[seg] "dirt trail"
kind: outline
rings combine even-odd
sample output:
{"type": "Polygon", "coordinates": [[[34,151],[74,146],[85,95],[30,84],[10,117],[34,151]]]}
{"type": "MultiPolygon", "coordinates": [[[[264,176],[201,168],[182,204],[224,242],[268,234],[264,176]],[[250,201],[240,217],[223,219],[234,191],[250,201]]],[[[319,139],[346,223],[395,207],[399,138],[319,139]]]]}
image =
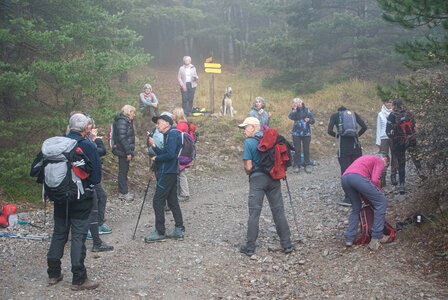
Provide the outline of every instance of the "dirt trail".
{"type": "MultiPolygon", "coordinates": [[[[50,241],[41,242],[24,240],[3,239],[0,255],[5,272],[0,281],[2,299],[45,298],[57,297],[66,298],[80,297],[113,299],[136,298],[159,299],[225,299],[245,298],[258,299],[335,298],[409,299],[420,298],[443,299],[448,298],[448,289],[431,274],[423,275],[424,260],[420,265],[409,265],[408,257],[421,255],[425,251],[400,240],[400,233],[396,243],[374,253],[362,246],[347,250],[342,245],[344,228],[349,209],[337,206],[333,203],[342,196],[338,181],[338,167],[335,159],[329,159],[313,169],[312,175],[287,173],[293,200],[298,212],[299,231],[306,238],[291,255],[285,255],[281,252],[269,208],[265,204],[260,221],[260,235],[256,256],[251,259],[239,253],[238,248],[244,240],[246,230],[248,183],[240,165],[235,165],[235,172],[224,176],[212,177],[191,176],[192,197],[189,202],[181,203],[185,221],[186,237],[184,241],[170,241],[154,244],[145,244],[142,239],[153,232],[154,216],[151,205],[152,188],[146,203],[135,241],[131,239],[141,202],[142,194],[133,202],[123,202],[112,196],[108,205],[108,223],[115,231],[103,239],[116,247],[113,252],[96,254],[91,252],[91,241],[87,242],[88,251],[86,262],[89,276],[102,284],[96,291],[73,292],[69,289],[71,281],[68,246],[63,261],[64,280],[55,287],[47,287],[45,255],[50,241]]],[[[286,212],[294,239],[298,237],[284,183],[283,190],[286,212]]],[[[392,209],[401,202],[394,193],[390,193],[392,209]]],[[[173,225],[171,214],[167,213],[167,225],[170,230],[173,225]]],[[[41,217],[41,211],[30,214],[30,219],[41,217]]],[[[28,229],[30,233],[42,233],[36,229],[28,229]]],[[[50,235],[51,229],[47,228],[46,233],[50,235]]]]}
{"type": "MultiPolygon", "coordinates": [[[[110,192],[107,210],[107,224],[114,229],[111,235],[101,235],[105,242],[115,246],[114,252],[91,253],[92,242],[88,240],[86,264],[89,277],[100,282],[100,287],[94,291],[72,292],[68,242],[63,260],[64,280],[56,286],[47,287],[46,254],[50,240],[43,242],[0,238],[0,258],[3,274],[0,278],[0,299],[92,298],[99,299],[316,299],[325,298],[358,299],[448,299],[448,289],[445,274],[427,269],[429,259],[424,244],[416,244],[404,239],[402,233],[398,233],[397,242],[372,253],[364,246],[347,249],[342,245],[349,209],[334,204],[343,197],[339,180],[339,168],[336,157],[329,157],[313,167],[312,174],[287,172],[294,207],[298,213],[299,232],[305,238],[303,243],[297,243],[297,250],[287,256],[281,252],[271,213],[266,202],[260,219],[260,231],[256,255],[250,258],[239,253],[239,248],[246,235],[248,182],[240,160],[232,159],[228,161],[229,172],[211,176],[201,172],[194,165],[189,175],[191,194],[191,201],[181,203],[186,229],[185,240],[151,244],[145,244],[142,239],[154,232],[154,215],[151,203],[154,190],[152,185],[148,194],[136,238],[132,241],[132,235],[142,201],[145,184],[141,185],[134,202],[123,202],[110,192]]],[[[388,217],[394,223],[402,217],[400,211],[413,189],[412,169],[406,197],[399,196],[390,187],[386,190],[389,202],[388,217]]],[[[299,238],[284,181],[282,187],[286,213],[294,239],[299,238]]],[[[51,235],[51,223],[43,230],[23,225],[7,232],[51,235]]],[[[37,222],[43,219],[42,210],[23,214],[22,218],[37,222]]],[[[167,213],[167,230],[172,230],[174,222],[171,214],[167,213]]],[[[181,95],[170,94],[161,87],[160,93],[179,100],[181,95]]],[[[197,145],[200,152],[207,147],[204,141],[197,145]]],[[[135,161],[130,168],[143,168],[135,161]]],[[[163,80],[170,80],[171,73],[167,73],[163,80]]],[[[104,185],[114,184],[108,177],[104,185]]]]}

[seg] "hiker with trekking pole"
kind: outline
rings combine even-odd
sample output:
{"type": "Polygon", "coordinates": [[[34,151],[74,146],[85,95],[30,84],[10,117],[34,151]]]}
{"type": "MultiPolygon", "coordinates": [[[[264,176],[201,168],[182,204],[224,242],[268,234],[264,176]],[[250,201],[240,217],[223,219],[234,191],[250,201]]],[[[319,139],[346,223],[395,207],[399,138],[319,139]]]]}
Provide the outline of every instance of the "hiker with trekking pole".
{"type": "MultiPolygon", "coordinates": [[[[271,132],[278,133],[275,129],[269,129],[263,132],[260,131],[260,121],[254,117],[248,117],[239,126],[242,130],[245,137],[243,159],[245,172],[249,175],[249,197],[248,202],[249,214],[246,244],[240,247],[240,252],[249,256],[254,255],[259,231],[259,220],[263,204],[264,197],[266,194],[271,210],[272,214],[284,253],[289,254],[296,248],[291,242],[291,234],[285,214],[281,189],[281,183],[279,179],[286,176],[286,169],[278,166],[272,167],[269,174],[266,169],[262,168],[260,155],[259,146],[265,146],[261,140],[264,136],[271,138],[270,141],[275,143],[276,139],[275,135],[270,135],[271,132]]],[[[281,156],[283,156],[287,150],[285,145],[282,146],[277,144],[275,148],[280,150],[281,156]]]]}
{"type": "Polygon", "coordinates": [[[156,116],[152,119],[156,126],[159,132],[163,134],[164,142],[164,146],[162,150],[157,146],[153,137],[148,137],[148,142],[157,155],[152,157],[152,162],[157,164],[158,168],[156,190],[153,199],[153,206],[155,214],[155,230],[153,234],[145,238],[145,243],[162,242],[169,238],[183,241],[185,228],[183,224],[183,219],[177,196],[177,178],[179,170],[178,155],[182,147],[182,139],[181,132],[177,130],[173,127],[173,119],[167,113],[163,113],[159,116],[156,116]],[[171,233],[166,234],[165,221],[165,204],[167,204],[173,215],[175,222],[175,227],[171,233]]]}

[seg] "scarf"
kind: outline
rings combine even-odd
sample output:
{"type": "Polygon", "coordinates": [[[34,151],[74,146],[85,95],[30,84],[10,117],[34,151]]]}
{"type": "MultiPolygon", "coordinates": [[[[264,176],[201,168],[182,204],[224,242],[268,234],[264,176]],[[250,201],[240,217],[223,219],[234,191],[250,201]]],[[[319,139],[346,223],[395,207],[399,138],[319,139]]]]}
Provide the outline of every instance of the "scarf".
{"type": "Polygon", "coordinates": [[[387,108],[383,103],[381,110],[381,111],[387,118],[389,115],[393,110],[391,107],[391,109],[387,109],[387,108]]]}

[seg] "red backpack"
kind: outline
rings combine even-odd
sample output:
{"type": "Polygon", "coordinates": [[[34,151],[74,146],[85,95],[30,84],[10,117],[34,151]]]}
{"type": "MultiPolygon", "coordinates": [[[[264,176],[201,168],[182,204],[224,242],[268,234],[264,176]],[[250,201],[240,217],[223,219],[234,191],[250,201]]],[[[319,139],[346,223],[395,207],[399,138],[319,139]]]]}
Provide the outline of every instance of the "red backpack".
{"type": "MultiPolygon", "coordinates": [[[[360,223],[360,229],[361,235],[355,242],[356,245],[366,245],[370,242],[371,238],[372,230],[374,215],[374,211],[373,207],[367,199],[362,195],[361,195],[365,202],[365,206],[361,210],[359,215],[360,223]]],[[[393,242],[395,238],[396,231],[386,220],[383,232],[384,234],[389,236],[387,243],[393,242]]]]}
{"type": "Polygon", "coordinates": [[[16,214],[17,210],[17,206],[13,204],[9,204],[9,205],[2,206],[0,212],[0,227],[6,228],[13,224],[12,219],[9,219],[14,216],[16,219],[17,222],[17,216],[16,214]]]}

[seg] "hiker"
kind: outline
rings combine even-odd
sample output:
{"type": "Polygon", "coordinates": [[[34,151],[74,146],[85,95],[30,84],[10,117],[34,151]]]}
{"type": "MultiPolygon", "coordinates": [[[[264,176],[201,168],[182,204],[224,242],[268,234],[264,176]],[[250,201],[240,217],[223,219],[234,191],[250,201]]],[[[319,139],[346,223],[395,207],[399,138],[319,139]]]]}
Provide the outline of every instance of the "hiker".
{"type": "Polygon", "coordinates": [[[88,177],[82,181],[85,192],[79,200],[73,201],[67,206],[67,202],[55,203],[54,208],[54,228],[50,246],[47,257],[49,281],[49,285],[55,285],[64,278],[61,272],[61,259],[63,255],[65,245],[68,240],[70,230],[71,232],[71,269],[73,276],[71,290],[79,290],[94,289],[98,287],[98,283],[87,278],[87,274],[84,262],[86,251],[85,242],[89,225],[89,216],[91,212],[92,204],[92,185],[100,184],[101,178],[101,163],[96,146],[84,138],[88,130],[88,118],[82,114],[75,114],[69,119],[70,132],[66,137],[73,139],[79,140],[78,146],[89,160],[93,167],[92,171],[88,177]]]}
{"type": "Polygon", "coordinates": [[[156,125],[157,129],[164,135],[164,149],[158,148],[153,138],[148,136],[149,144],[154,150],[157,155],[152,157],[152,161],[157,164],[158,169],[156,189],[153,199],[153,206],[155,214],[155,230],[153,234],[145,238],[146,243],[165,241],[168,238],[183,240],[185,228],[183,222],[182,213],[178,202],[177,193],[177,179],[179,167],[178,160],[178,155],[182,146],[182,140],[181,133],[173,127],[173,120],[167,113],[162,115],[153,117],[153,121],[156,125]],[[175,225],[174,229],[170,234],[166,234],[165,229],[165,214],[164,209],[166,202],[171,211],[175,221],[175,225]]]}
{"type": "Polygon", "coordinates": [[[371,250],[378,250],[380,243],[386,243],[389,236],[384,236],[383,232],[385,223],[385,218],[387,206],[387,200],[384,194],[378,187],[383,171],[389,165],[389,157],[384,152],[376,155],[365,155],[355,160],[346,170],[343,174],[341,180],[342,186],[352,205],[352,210],[349,219],[348,227],[344,234],[345,236],[345,244],[348,248],[352,246],[358,231],[359,214],[362,207],[362,200],[360,195],[363,195],[372,205],[374,209],[374,217],[372,229],[372,238],[368,246],[371,250]]]}
{"type": "MultiPolygon", "coordinates": [[[[183,109],[177,106],[172,112],[173,120],[176,124],[176,129],[183,132],[188,133],[194,139],[194,134],[193,134],[196,129],[195,125],[188,122],[185,116],[183,109]]],[[[187,169],[191,166],[191,162],[186,165],[179,165],[179,183],[178,181],[179,186],[178,201],[188,201],[190,197],[188,182],[187,173],[187,169]]]]}
{"type": "Polygon", "coordinates": [[[422,170],[420,159],[417,152],[415,130],[415,123],[413,115],[407,111],[406,106],[399,100],[393,100],[393,110],[390,114],[387,120],[386,131],[387,136],[391,138],[392,142],[392,161],[393,163],[391,167],[391,182],[393,186],[398,184],[396,177],[397,171],[399,176],[399,190],[400,194],[405,194],[405,181],[406,151],[408,151],[415,166],[418,174],[421,179],[425,179],[426,178],[422,170]]]}
{"type": "Polygon", "coordinates": [[[238,126],[243,129],[243,134],[245,137],[243,159],[245,172],[249,175],[249,197],[248,201],[249,213],[246,245],[241,245],[240,252],[249,256],[254,256],[259,229],[259,219],[261,212],[265,194],[268,200],[276,227],[277,233],[279,236],[281,245],[285,253],[291,253],[296,247],[291,243],[289,226],[285,215],[280,180],[275,180],[269,175],[256,167],[260,162],[260,153],[258,149],[259,141],[256,137],[260,138],[264,135],[260,130],[260,122],[257,118],[249,117],[244,120],[244,122],[238,126]]]}
{"type": "MultiPolygon", "coordinates": [[[[349,166],[358,158],[362,156],[362,150],[359,138],[367,129],[367,127],[360,115],[342,106],[338,108],[338,112],[333,114],[330,119],[328,127],[328,134],[338,139],[337,143],[338,149],[338,161],[340,165],[342,175],[349,166]],[[347,125],[345,131],[351,130],[354,133],[346,136],[344,132],[339,133],[338,128],[341,128],[344,123],[344,115],[350,117],[355,118],[357,122],[347,122],[349,123],[353,123],[351,128],[347,125]],[[357,124],[361,125],[361,129],[357,132],[357,124]],[[336,126],[338,132],[336,132],[332,129],[336,126]]],[[[352,206],[349,199],[346,194],[344,200],[335,203],[344,206],[352,206]]]]}
{"type": "MultiPolygon", "coordinates": [[[[384,100],[381,110],[378,114],[377,119],[376,141],[376,145],[379,147],[379,152],[387,153],[388,155],[392,156],[392,161],[391,165],[394,165],[394,156],[391,155],[391,148],[392,144],[391,139],[387,136],[386,131],[387,119],[392,111],[392,100],[389,99],[385,101],[384,100]]],[[[386,177],[387,169],[384,175],[381,179],[381,187],[386,186],[386,177]]]]}
{"type": "Polygon", "coordinates": [[[293,98],[293,105],[291,113],[288,116],[288,118],[294,121],[292,132],[292,136],[295,150],[294,159],[294,166],[293,170],[295,173],[299,173],[301,165],[301,155],[302,143],[303,145],[304,167],[305,173],[312,173],[308,165],[311,165],[310,158],[309,149],[311,138],[311,132],[310,125],[316,123],[309,109],[305,107],[305,105],[301,98],[293,98]]]}
{"type": "Polygon", "coordinates": [[[123,200],[132,201],[134,198],[134,194],[128,192],[128,178],[127,178],[130,162],[134,156],[135,144],[135,138],[133,122],[136,112],[136,108],[130,105],[125,105],[115,117],[114,132],[114,141],[116,144],[112,150],[113,154],[118,156],[119,161],[118,180],[118,191],[119,193],[118,198],[123,200]]]}
{"type": "Polygon", "coordinates": [[[260,123],[260,127],[261,131],[262,131],[266,130],[269,126],[271,117],[271,113],[269,111],[269,113],[264,110],[266,106],[266,102],[264,98],[260,97],[256,97],[254,100],[253,104],[253,108],[250,112],[248,116],[253,117],[258,119],[260,123]]]}
{"type": "Polygon", "coordinates": [[[142,121],[139,127],[141,131],[151,127],[152,123],[152,117],[159,114],[159,104],[158,100],[156,96],[152,90],[152,86],[147,82],[143,87],[143,92],[139,96],[139,101],[140,109],[142,113],[142,121]]]}
{"type": "MultiPolygon", "coordinates": [[[[90,228],[87,235],[87,240],[93,240],[92,252],[100,252],[111,251],[115,248],[102,241],[99,235],[102,234],[109,234],[113,231],[104,222],[105,209],[107,200],[107,195],[100,183],[94,185],[93,196],[93,204],[90,216],[89,215],[90,228]]],[[[91,115],[86,114],[89,120],[88,126],[88,130],[85,138],[95,145],[99,155],[101,164],[102,165],[101,157],[106,155],[106,149],[101,137],[97,135],[98,133],[95,127],[95,123],[91,115]]]]}
{"type": "Polygon", "coordinates": [[[184,111],[187,116],[192,116],[193,104],[194,96],[198,78],[197,72],[195,66],[191,64],[191,56],[183,56],[183,65],[179,68],[178,75],[178,80],[180,87],[182,98],[182,107],[184,111]]]}

